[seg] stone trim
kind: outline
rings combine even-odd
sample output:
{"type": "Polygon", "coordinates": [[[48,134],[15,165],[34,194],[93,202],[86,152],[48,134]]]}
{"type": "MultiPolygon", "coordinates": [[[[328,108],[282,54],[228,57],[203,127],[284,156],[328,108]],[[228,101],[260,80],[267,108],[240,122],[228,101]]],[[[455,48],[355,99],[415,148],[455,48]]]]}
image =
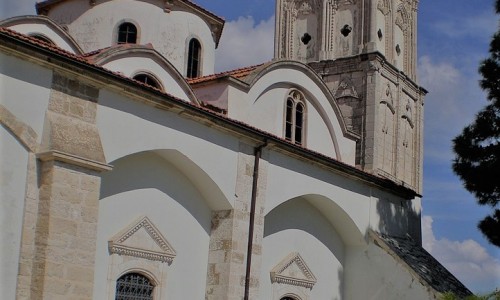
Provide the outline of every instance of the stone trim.
{"type": "Polygon", "coordinates": [[[35,131],[28,125],[20,120],[13,114],[4,106],[0,104],[0,123],[11,132],[16,138],[29,152],[36,153],[38,148],[37,135],[35,131]]]}
{"type": "Polygon", "coordinates": [[[277,265],[270,271],[271,279],[272,283],[277,283],[290,285],[302,287],[312,289],[317,281],[315,277],[305,262],[298,252],[292,252],[286,257],[277,265]],[[302,272],[305,278],[301,278],[284,275],[286,269],[292,265],[292,264],[296,264],[302,272]]]}
{"type": "Polygon", "coordinates": [[[153,261],[159,261],[165,263],[171,264],[177,253],[166,239],[148,218],[144,216],[137,222],[118,233],[108,241],[108,249],[110,254],[115,254],[135,257],[138,258],[142,258],[153,261]],[[161,251],[156,251],[125,245],[124,242],[142,228],[144,228],[157,245],[163,250],[161,251]]]}
{"type": "Polygon", "coordinates": [[[105,164],[92,160],[74,155],[55,150],[50,151],[37,153],[37,158],[44,162],[49,161],[58,161],[86,168],[91,170],[100,171],[110,171],[114,168],[111,165],[105,164]]]}

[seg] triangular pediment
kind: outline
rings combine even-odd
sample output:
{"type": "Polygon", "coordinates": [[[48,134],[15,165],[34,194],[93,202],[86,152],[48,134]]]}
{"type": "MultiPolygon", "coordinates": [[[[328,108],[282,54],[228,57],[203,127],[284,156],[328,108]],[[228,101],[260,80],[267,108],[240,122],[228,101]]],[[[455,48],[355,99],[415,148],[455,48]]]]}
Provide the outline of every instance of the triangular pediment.
{"type": "Polygon", "coordinates": [[[277,265],[272,269],[270,274],[272,283],[276,283],[292,285],[299,286],[311,289],[315,285],[316,281],[315,277],[307,265],[298,252],[293,252],[286,257],[277,265]]]}
{"type": "Polygon", "coordinates": [[[117,234],[110,240],[108,242],[108,247],[110,254],[115,254],[135,257],[164,262],[171,264],[176,255],[176,252],[170,244],[151,221],[147,217],[143,217],[133,223],[117,234]]]}

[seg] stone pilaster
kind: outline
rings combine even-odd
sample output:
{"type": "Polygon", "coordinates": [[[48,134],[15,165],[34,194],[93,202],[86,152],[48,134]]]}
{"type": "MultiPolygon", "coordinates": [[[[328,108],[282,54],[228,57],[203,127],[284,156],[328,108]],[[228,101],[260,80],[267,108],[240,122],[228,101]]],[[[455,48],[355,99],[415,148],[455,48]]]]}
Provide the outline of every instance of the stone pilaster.
{"type": "Polygon", "coordinates": [[[39,166],[37,174],[37,194],[30,192],[34,184],[29,176],[28,181],[28,191],[37,201],[28,198],[26,204],[26,217],[23,233],[23,245],[20,269],[18,295],[31,299],[93,299],[93,287],[100,186],[100,172],[112,169],[105,162],[103,150],[95,121],[99,90],[74,79],[54,72],[52,88],[42,139],[37,155],[39,166]],[[28,280],[30,288],[28,297],[26,287],[28,280]]]}
{"type": "Polygon", "coordinates": [[[92,299],[94,268],[94,262],[96,242],[100,178],[97,171],[91,170],[56,160],[49,159],[41,164],[38,216],[36,227],[34,266],[31,285],[32,289],[32,299],[92,299]]]}
{"type": "MultiPolygon", "coordinates": [[[[233,210],[217,211],[213,213],[207,279],[206,300],[242,300],[245,292],[245,280],[251,201],[254,165],[255,158],[252,154],[254,148],[242,144],[238,162],[238,176],[233,210]]],[[[261,191],[257,195],[251,271],[250,282],[250,299],[258,299],[258,295],[264,221],[264,215],[263,192],[266,173],[265,168],[261,167],[259,174],[260,178],[257,188],[261,191]]]]}

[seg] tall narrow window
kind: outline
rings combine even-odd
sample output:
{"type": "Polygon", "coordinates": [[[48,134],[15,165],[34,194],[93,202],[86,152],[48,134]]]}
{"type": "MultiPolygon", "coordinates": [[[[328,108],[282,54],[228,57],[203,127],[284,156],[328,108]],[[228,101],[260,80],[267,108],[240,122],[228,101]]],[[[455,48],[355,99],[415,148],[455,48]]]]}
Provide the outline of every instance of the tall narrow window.
{"type": "Polygon", "coordinates": [[[129,273],[122,276],[117,280],[116,289],[116,295],[115,300],[153,300],[153,294],[154,286],[149,279],[142,275],[137,273],[129,273]]]}
{"type": "Polygon", "coordinates": [[[137,27],[133,24],[129,22],[125,22],[120,25],[118,29],[118,44],[133,44],[137,43],[137,39],[138,33],[137,27]]]}
{"type": "Polygon", "coordinates": [[[195,78],[200,76],[201,56],[201,46],[200,42],[196,39],[195,40],[194,38],[190,40],[188,47],[189,47],[188,52],[187,76],[189,78],[195,78]]]}
{"type": "Polygon", "coordinates": [[[303,94],[296,90],[293,90],[288,96],[286,101],[285,118],[285,139],[294,143],[298,145],[304,145],[305,115],[305,100],[303,94]]]}

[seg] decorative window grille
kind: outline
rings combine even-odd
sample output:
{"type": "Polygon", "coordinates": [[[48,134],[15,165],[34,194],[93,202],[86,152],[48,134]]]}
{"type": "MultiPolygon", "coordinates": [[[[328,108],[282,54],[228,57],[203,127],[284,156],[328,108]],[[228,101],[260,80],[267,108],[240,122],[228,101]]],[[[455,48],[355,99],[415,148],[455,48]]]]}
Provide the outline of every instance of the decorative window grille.
{"type": "Polygon", "coordinates": [[[199,41],[194,38],[189,41],[187,72],[187,77],[190,78],[195,78],[200,76],[201,58],[201,45],[199,41]]]}
{"type": "Polygon", "coordinates": [[[294,143],[298,145],[304,145],[305,115],[305,100],[303,94],[296,90],[292,90],[288,96],[286,101],[285,118],[285,139],[294,143]]]}
{"type": "Polygon", "coordinates": [[[152,76],[147,74],[141,73],[136,75],[132,78],[134,79],[141,82],[156,88],[161,89],[161,86],[157,80],[152,76]]]}
{"type": "Polygon", "coordinates": [[[140,274],[136,273],[129,273],[122,276],[117,280],[116,289],[116,296],[115,300],[153,300],[153,293],[154,287],[150,280],[144,276],[140,274]]]}
{"type": "Polygon", "coordinates": [[[125,22],[120,25],[118,29],[118,44],[136,44],[137,42],[138,31],[136,26],[133,24],[129,22],[125,22]]]}

